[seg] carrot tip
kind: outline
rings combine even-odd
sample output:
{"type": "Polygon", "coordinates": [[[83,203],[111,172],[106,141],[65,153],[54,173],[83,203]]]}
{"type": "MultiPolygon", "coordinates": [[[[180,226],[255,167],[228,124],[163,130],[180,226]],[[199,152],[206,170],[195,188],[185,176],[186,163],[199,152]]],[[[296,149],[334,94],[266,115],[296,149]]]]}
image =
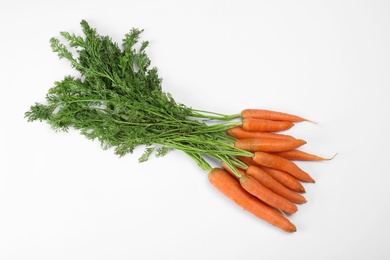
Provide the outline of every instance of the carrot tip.
{"type": "Polygon", "coordinates": [[[309,122],[315,124],[319,124],[316,122],[311,120],[305,119],[304,120],[304,121],[309,122]]]}
{"type": "Polygon", "coordinates": [[[315,180],[310,176],[309,177],[311,178],[306,181],[310,183],[315,183],[315,180]]]}
{"type": "Polygon", "coordinates": [[[316,182],[313,178],[309,176],[310,177],[306,177],[308,178],[301,181],[311,183],[316,183],[316,182]]]}
{"type": "Polygon", "coordinates": [[[297,230],[295,226],[294,227],[291,231],[292,232],[296,232],[297,230]]]}
{"type": "Polygon", "coordinates": [[[337,152],[336,154],[329,158],[322,158],[325,160],[331,160],[335,158],[338,154],[337,152]]]}

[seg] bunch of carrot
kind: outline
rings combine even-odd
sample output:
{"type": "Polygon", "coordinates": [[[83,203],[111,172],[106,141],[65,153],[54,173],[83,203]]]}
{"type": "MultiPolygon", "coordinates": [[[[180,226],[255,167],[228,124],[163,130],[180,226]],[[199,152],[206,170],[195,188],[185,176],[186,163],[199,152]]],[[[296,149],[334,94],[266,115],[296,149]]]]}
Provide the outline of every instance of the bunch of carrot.
{"type": "Polygon", "coordinates": [[[253,153],[253,157],[236,157],[241,163],[232,166],[222,162],[223,168],[215,168],[211,170],[208,176],[210,183],[226,196],[243,208],[256,216],[285,231],[296,232],[296,226],[288,220],[287,215],[296,213],[298,209],[297,204],[305,203],[307,199],[301,194],[305,192],[302,182],[315,183],[314,179],[294,162],[295,160],[314,161],[329,160],[322,157],[297,149],[307,142],[303,140],[295,138],[289,135],[277,133],[291,128],[295,123],[309,120],[293,115],[269,110],[247,109],[241,112],[242,125],[231,128],[226,132],[235,139],[234,146],[253,153]]]}
{"type": "Polygon", "coordinates": [[[79,36],[73,33],[65,32],[60,33],[66,42],[56,38],[50,40],[52,50],[62,59],[66,59],[79,76],[65,76],[63,80],[56,82],[46,95],[46,104],[36,103],[24,114],[28,121],[47,121],[53,130],[67,132],[71,127],[90,140],[99,140],[103,149],[113,148],[115,154],[122,156],[132,153],[136,147],[144,145],[146,149],[138,161],[145,162],[154,151],[158,158],[175,149],[184,152],[197,163],[200,168],[208,172],[210,182],[225,195],[247,210],[262,219],[288,232],[296,231],[295,226],[286,218],[286,214],[294,214],[298,209],[296,204],[307,202],[302,194],[305,190],[301,182],[314,182],[313,178],[295,164],[292,160],[325,160],[297,149],[307,142],[278,132],[290,129],[296,122],[309,121],[303,118],[283,113],[266,110],[247,109],[238,114],[228,115],[195,109],[176,102],[170,93],[164,92],[156,67],[150,68],[151,61],[145,51],[148,41],[138,44],[142,30],[135,28],[125,35],[121,44],[112,41],[112,37],[101,35],[83,19],[81,25],[83,34],[79,36]],[[220,160],[223,168],[212,168],[206,159],[220,160]]]}

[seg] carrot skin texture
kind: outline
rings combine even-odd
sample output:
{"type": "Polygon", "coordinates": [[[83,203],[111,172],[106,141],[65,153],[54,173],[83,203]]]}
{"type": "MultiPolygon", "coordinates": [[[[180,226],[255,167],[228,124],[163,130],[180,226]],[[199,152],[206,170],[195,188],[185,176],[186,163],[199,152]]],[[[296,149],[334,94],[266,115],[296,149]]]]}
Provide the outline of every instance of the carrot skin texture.
{"type": "Polygon", "coordinates": [[[263,185],[271,190],[277,194],[283,197],[292,202],[301,204],[307,202],[307,200],[301,195],[289,189],[280,183],[271,176],[266,172],[257,166],[252,165],[246,170],[246,174],[253,177],[263,185]]]}
{"type": "Polygon", "coordinates": [[[242,119],[242,127],[245,131],[260,132],[274,132],[287,130],[294,126],[295,125],[291,122],[287,121],[275,121],[263,119],[243,118],[245,119],[242,119]]]}
{"type": "Polygon", "coordinates": [[[301,169],[294,163],[286,159],[279,156],[263,152],[255,152],[253,159],[256,163],[272,168],[278,169],[286,172],[292,175],[298,179],[302,181],[314,183],[315,182],[313,178],[307,173],[301,169]]]}
{"type": "Polygon", "coordinates": [[[239,139],[235,141],[234,145],[238,148],[252,152],[262,151],[265,152],[278,152],[291,150],[299,147],[307,143],[303,139],[284,140],[269,138],[252,138],[250,139],[239,139]]]}
{"type": "MultiPolygon", "coordinates": [[[[262,166],[257,166],[253,163],[251,164],[246,164],[249,166],[247,170],[244,170],[240,168],[237,168],[241,175],[245,175],[246,174],[253,177],[255,179],[261,184],[272,191],[281,196],[292,202],[301,204],[307,202],[305,197],[295,192],[284,185],[274,178],[267,172],[260,167],[262,166]]],[[[239,181],[239,179],[231,170],[225,163],[222,163],[222,167],[235,178],[239,181]]],[[[287,173],[284,173],[292,178],[295,178],[291,176],[287,173]]],[[[300,185],[300,183],[295,179],[294,180],[300,185]]],[[[252,158],[244,157],[250,160],[252,158]]]]}
{"type": "Polygon", "coordinates": [[[270,206],[283,211],[290,214],[296,213],[298,209],[296,205],[279,195],[275,193],[263,185],[251,176],[247,175],[243,175],[239,180],[242,187],[248,192],[270,206]]]}
{"type": "Polygon", "coordinates": [[[287,232],[295,232],[297,227],[293,224],[286,218],[267,205],[260,201],[256,198],[243,189],[238,181],[228,173],[222,169],[218,168],[214,168],[208,175],[209,182],[219,191],[227,197],[245,210],[249,212],[259,218],[287,232]]]}
{"type": "Polygon", "coordinates": [[[312,154],[299,150],[293,149],[295,150],[290,150],[277,152],[273,153],[273,154],[277,155],[286,159],[292,160],[311,161],[315,161],[330,160],[326,158],[325,158],[312,154]]]}
{"type": "Polygon", "coordinates": [[[295,139],[295,138],[289,135],[273,133],[269,132],[255,132],[245,131],[242,126],[237,126],[228,130],[226,133],[232,137],[239,139],[258,138],[270,138],[286,140],[290,140],[295,139]]]}
{"type": "Polygon", "coordinates": [[[307,120],[301,117],[281,112],[262,109],[246,109],[242,111],[242,118],[252,118],[263,119],[272,120],[283,121],[298,122],[307,121],[307,120]]]}
{"type": "Polygon", "coordinates": [[[304,186],[293,176],[286,172],[276,169],[271,168],[264,166],[260,166],[259,164],[258,168],[259,167],[270,175],[276,180],[291,190],[302,193],[306,193],[304,186]]]}
{"type": "Polygon", "coordinates": [[[252,165],[260,168],[266,172],[272,177],[280,183],[291,190],[303,193],[305,192],[305,188],[304,187],[295,177],[288,173],[280,170],[271,168],[261,165],[257,164],[251,157],[244,157],[240,156],[237,158],[247,165],[250,166],[252,165]]]}

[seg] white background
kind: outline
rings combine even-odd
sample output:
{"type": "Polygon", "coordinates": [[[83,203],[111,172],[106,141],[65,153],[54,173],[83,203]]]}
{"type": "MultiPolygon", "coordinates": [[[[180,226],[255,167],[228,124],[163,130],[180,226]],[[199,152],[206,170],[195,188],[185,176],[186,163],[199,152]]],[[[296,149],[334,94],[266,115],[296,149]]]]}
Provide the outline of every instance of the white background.
{"type": "Polygon", "coordinates": [[[387,240],[390,229],[389,115],[390,53],[390,1],[223,1],[209,0],[187,1],[85,1],[79,0],[57,1],[15,1],[0,2],[0,86],[1,90],[0,115],[0,259],[117,259],[201,259],[205,260],[226,259],[385,259],[390,253],[387,240]],[[173,152],[161,159],[152,158],[148,163],[138,164],[137,160],[142,151],[137,149],[133,155],[118,159],[111,150],[101,151],[99,144],[87,140],[76,132],[54,133],[46,123],[27,123],[23,115],[34,102],[44,102],[44,96],[55,81],[72,72],[68,64],[50,51],[49,39],[63,31],[80,33],[80,19],[85,19],[103,35],[110,34],[117,42],[133,27],[146,29],[141,38],[150,41],[148,54],[164,79],[164,89],[172,94],[178,102],[197,108],[229,114],[250,107],[273,109],[296,114],[312,119],[320,124],[301,123],[287,133],[307,140],[304,150],[326,156],[339,152],[333,161],[298,164],[316,179],[316,184],[305,184],[307,201],[291,219],[299,229],[295,234],[287,234],[257,219],[233,204],[212,188],[205,173],[180,152],[173,152]]]}

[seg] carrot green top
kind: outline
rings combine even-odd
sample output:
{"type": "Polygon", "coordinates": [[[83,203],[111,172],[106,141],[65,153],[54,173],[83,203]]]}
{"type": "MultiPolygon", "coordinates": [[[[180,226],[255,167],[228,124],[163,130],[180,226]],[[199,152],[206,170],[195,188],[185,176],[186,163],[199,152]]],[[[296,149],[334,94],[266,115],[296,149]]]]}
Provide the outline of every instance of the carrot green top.
{"type": "Polygon", "coordinates": [[[67,131],[71,128],[78,130],[82,135],[91,140],[98,139],[101,143],[103,150],[112,147],[119,156],[132,153],[135,147],[141,145],[146,145],[145,153],[141,156],[140,161],[146,161],[155,150],[157,156],[162,156],[172,149],[182,150],[195,160],[202,169],[207,170],[212,169],[203,156],[210,156],[226,162],[231,166],[235,155],[247,156],[252,154],[234,147],[232,138],[226,134],[226,130],[241,123],[229,121],[241,115],[224,115],[190,108],[182,104],[177,103],[169,93],[162,92],[162,80],[158,75],[156,67],[150,68],[151,62],[145,51],[148,41],[138,43],[142,30],[134,28],[124,36],[121,46],[113,41],[109,36],[101,36],[83,20],[81,24],[84,35],[80,36],[66,32],[61,32],[61,36],[67,41],[67,46],[54,37],[50,41],[52,49],[61,58],[67,59],[80,76],[65,76],[63,80],[55,82],[46,95],[46,104],[35,103],[25,115],[29,121],[47,121],[55,131],[67,131]]]}

